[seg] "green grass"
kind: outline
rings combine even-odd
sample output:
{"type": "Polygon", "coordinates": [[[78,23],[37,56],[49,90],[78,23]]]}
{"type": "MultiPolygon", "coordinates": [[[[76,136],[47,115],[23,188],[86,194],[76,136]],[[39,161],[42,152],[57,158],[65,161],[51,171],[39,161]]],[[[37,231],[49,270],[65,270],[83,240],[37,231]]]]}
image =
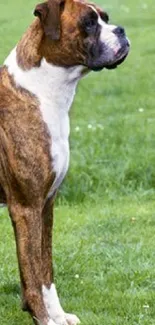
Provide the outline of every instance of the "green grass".
{"type": "MultiPolygon", "coordinates": [[[[146,325],[154,324],[155,312],[154,304],[155,296],[155,270],[154,233],[155,221],[154,202],[143,202],[136,199],[132,201],[127,198],[123,198],[117,201],[105,200],[92,205],[87,203],[82,205],[66,206],[68,205],[56,207],[55,237],[54,235],[55,249],[55,264],[56,280],[62,303],[66,310],[71,310],[76,312],[82,319],[82,324],[107,325],[111,324],[120,325],[146,325]]],[[[20,306],[18,279],[18,273],[16,264],[15,247],[13,240],[13,233],[4,210],[1,214],[1,227],[3,231],[1,234],[1,253],[4,259],[0,271],[1,285],[0,304],[1,308],[0,323],[16,325],[21,323],[26,325],[28,321],[28,316],[23,317],[20,306]]]]}
{"type": "MultiPolygon", "coordinates": [[[[71,166],[67,177],[60,191],[55,213],[54,252],[55,258],[56,280],[62,303],[66,310],[76,312],[84,325],[155,325],[155,255],[154,244],[155,212],[154,208],[155,188],[155,99],[154,91],[155,79],[154,67],[155,63],[155,36],[154,29],[155,3],[151,0],[142,1],[112,0],[106,0],[101,4],[110,14],[112,22],[125,26],[132,45],[129,57],[119,68],[113,71],[104,71],[100,73],[93,73],[81,81],[71,113],[71,166]]],[[[20,310],[20,291],[17,264],[13,234],[7,210],[1,209],[0,217],[0,324],[7,325],[26,325],[31,324],[31,319],[20,310]]],[[[36,2],[31,0],[24,1],[20,0],[9,2],[1,0],[0,7],[0,40],[1,44],[0,57],[1,63],[20,37],[32,18],[31,13],[36,2]]]]}

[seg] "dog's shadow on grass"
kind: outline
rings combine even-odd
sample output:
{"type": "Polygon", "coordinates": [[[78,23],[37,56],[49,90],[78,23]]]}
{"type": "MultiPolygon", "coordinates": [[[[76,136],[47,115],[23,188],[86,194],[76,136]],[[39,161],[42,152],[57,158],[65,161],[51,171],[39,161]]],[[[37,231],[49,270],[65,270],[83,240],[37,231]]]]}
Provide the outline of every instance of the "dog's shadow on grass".
{"type": "Polygon", "coordinates": [[[21,295],[21,292],[20,287],[18,283],[9,283],[7,284],[1,285],[0,288],[0,294],[4,294],[8,295],[19,296],[21,295]]]}

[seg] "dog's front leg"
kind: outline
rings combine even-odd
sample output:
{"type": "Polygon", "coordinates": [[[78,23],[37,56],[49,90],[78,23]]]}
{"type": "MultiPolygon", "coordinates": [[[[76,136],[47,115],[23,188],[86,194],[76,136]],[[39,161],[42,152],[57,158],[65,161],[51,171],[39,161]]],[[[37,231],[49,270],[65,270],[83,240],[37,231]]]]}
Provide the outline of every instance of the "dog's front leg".
{"type": "Polygon", "coordinates": [[[61,306],[57,293],[54,281],[52,263],[52,239],[53,217],[53,203],[52,199],[49,199],[46,203],[42,215],[43,222],[43,226],[42,231],[43,229],[42,240],[42,248],[43,270],[43,276],[44,280],[43,291],[43,299],[50,318],[54,320],[56,324],[61,325],[75,325],[79,323],[79,319],[74,315],[65,313],[61,306]]]}
{"type": "Polygon", "coordinates": [[[19,265],[20,274],[21,278],[22,288],[26,308],[32,316],[35,322],[41,325],[54,325],[53,320],[49,318],[49,316],[43,300],[43,296],[42,289],[43,285],[42,262],[42,212],[40,208],[26,207],[14,202],[9,208],[10,213],[12,220],[13,225],[16,239],[17,250],[19,265]]]}
{"type": "Polygon", "coordinates": [[[49,198],[46,203],[43,210],[42,215],[42,254],[43,276],[43,284],[42,288],[44,304],[45,304],[47,312],[51,319],[52,319],[57,323],[55,324],[63,325],[67,325],[66,319],[65,318],[65,314],[61,306],[59,301],[54,283],[53,269],[52,260],[52,241],[53,219],[53,200],[49,198]]]}
{"type": "Polygon", "coordinates": [[[54,277],[53,274],[52,255],[52,240],[53,220],[53,199],[48,199],[48,201],[46,203],[42,212],[42,259],[43,271],[42,269],[43,275],[43,285],[49,288],[53,282],[54,277]]]}

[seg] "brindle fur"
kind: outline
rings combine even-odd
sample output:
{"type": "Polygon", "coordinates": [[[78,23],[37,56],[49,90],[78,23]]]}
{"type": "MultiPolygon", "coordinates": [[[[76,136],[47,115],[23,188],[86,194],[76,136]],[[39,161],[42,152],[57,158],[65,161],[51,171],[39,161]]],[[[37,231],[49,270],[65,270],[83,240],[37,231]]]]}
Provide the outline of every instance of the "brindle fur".
{"type": "Polygon", "coordinates": [[[35,97],[24,90],[16,87],[12,79],[8,74],[7,70],[5,67],[0,70],[0,196],[0,203],[7,203],[15,234],[22,288],[24,309],[29,310],[32,315],[41,320],[43,324],[47,322],[48,316],[42,300],[41,289],[44,283],[48,288],[52,282],[51,245],[51,239],[53,219],[52,217],[53,203],[53,198],[46,201],[47,194],[54,179],[54,174],[51,168],[51,162],[49,144],[50,142],[47,129],[42,120],[38,107],[38,103],[35,97]]]}
{"type": "MultiPolygon", "coordinates": [[[[7,68],[4,65],[0,70],[0,203],[7,203],[14,230],[16,241],[23,300],[23,309],[29,311],[35,322],[37,318],[41,325],[47,325],[49,320],[48,314],[44,304],[42,293],[42,286],[44,285],[49,288],[53,281],[52,258],[52,237],[54,193],[52,197],[47,199],[49,191],[55,179],[55,174],[52,168],[52,164],[50,152],[51,144],[47,128],[40,113],[39,104],[36,97],[27,91],[15,84],[13,77],[9,75],[7,68]]],[[[60,7],[58,11],[56,7],[61,5],[61,1],[57,0],[50,0],[50,10],[48,13],[48,20],[46,23],[46,17],[47,3],[36,8],[35,15],[39,15],[38,10],[42,10],[43,19],[36,17],[34,21],[22,38],[17,47],[17,62],[21,69],[28,70],[34,67],[39,68],[43,56],[47,62],[59,66],[69,67],[81,64],[86,66],[86,56],[87,56],[83,32],[80,28],[79,21],[92,10],[84,1],[65,0],[65,9],[62,13],[60,7]],[[57,22],[59,12],[61,12],[60,21],[57,22]],[[52,21],[53,12],[57,12],[55,17],[52,21]],[[48,34],[52,30],[50,40],[48,34]],[[54,30],[58,26],[58,33],[54,30]]],[[[95,42],[95,36],[90,37],[90,43],[95,42]]]]}

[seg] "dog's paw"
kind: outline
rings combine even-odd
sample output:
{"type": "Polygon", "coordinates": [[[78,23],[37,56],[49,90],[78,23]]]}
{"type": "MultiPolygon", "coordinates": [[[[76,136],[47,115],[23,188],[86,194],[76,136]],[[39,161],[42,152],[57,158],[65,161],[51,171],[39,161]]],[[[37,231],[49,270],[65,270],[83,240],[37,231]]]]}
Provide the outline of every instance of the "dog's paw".
{"type": "Polygon", "coordinates": [[[65,315],[65,314],[66,313],[62,312],[58,314],[55,314],[53,317],[53,319],[56,325],[68,325],[65,315]]]}
{"type": "MultiPolygon", "coordinates": [[[[77,316],[72,314],[65,313],[62,307],[61,307],[59,299],[57,293],[54,283],[53,283],[49,289],[44,286],[43,287],[43,298],[46,309],[51,320],[57,325],[76,325],[80,323],[80,322],[77,316]]],[[[47,325],[55,325],[51,323],[47,325]]]]}
{"type": "Polygon", "coordinates": [[[79,319],[76,315],[72,314],[65,313],[65,317],[68,325],[75,325],[80,324],[80,320],[79,319]]]}
{"type": "MultiPolygon", "coordinates": [[[[48,325],[58,325],[51,319],[48,321],[48,325]]],[[[38,324],[41,325],[41,323],[38,324]]]]}
{"type": "Polygon", "coordinates": [[[65,313],[63,313],[63,314],[55,316],[54,319],[54,323],[56,323],[58,325],[76,325],[80,324],[80,321],[76,315],[65,313]]]}

